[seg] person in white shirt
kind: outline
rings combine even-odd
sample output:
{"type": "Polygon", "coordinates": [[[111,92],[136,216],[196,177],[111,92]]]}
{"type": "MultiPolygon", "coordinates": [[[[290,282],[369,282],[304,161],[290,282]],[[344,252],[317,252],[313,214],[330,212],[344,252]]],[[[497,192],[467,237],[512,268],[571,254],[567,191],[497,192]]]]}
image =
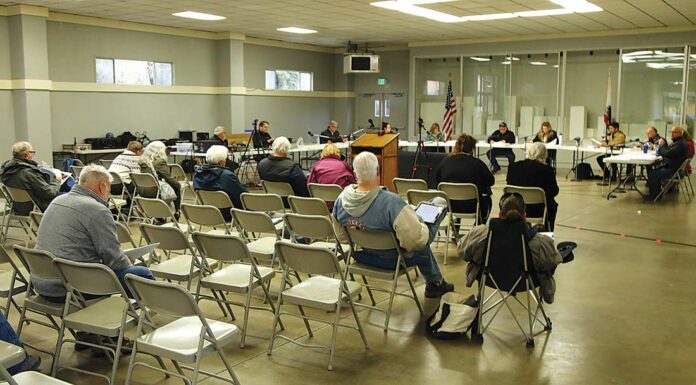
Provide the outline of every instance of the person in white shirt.
{"type": "MultiPolygon", "coordinates": [[[[129,142],[125,151],[116,157],[110,166],[108,171],[118,174],[123,184],[132,195],[135,189],[129,174],[133,172],[137,173],[141,172],[140,163],[140,159],[143,152],[143,144],[137,141],[129,142]]],[[[111,194],[120,195],[122,191],[114,191],[118,189],[122,189],[122,186],[114,186],[115,188],[111,194]]]]}

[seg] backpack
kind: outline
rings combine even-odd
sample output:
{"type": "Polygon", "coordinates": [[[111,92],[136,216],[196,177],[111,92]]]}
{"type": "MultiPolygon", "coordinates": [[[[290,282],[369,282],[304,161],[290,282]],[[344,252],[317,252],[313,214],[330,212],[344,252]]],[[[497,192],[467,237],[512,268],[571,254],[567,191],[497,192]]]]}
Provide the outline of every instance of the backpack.
{"type": "Polygon", "coordinates": [[[474,295],[465,296],[454,292],[443,294],[440,304],[435,312],[426,320],[426,332],[433,337],[439,339],[455,339],[466,334],[467,331],[472,330],[472,334],[476,332],[478,325],[478,303],[474,295]]]}
{"type": "Polygon", "coordinates": [[[582,180],[593,179],[595,178],[591,165],[587,163],[582,162],[584,163],[579,163],[576,167],[576,179],[578,180],[582,180]]]}
{"type": "Polygon", "coordinates": [[[194,172],[194,168],[197,164],[196,160],[192,159],[184,159],[180,164],[185,173],[192,173],[194,172]]]}

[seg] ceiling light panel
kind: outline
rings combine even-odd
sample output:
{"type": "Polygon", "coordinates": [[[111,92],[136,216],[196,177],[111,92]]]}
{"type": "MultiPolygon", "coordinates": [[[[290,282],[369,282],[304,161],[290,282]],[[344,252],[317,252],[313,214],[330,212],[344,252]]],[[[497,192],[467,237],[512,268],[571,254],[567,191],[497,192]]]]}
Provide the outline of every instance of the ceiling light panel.
{"type": "Polygon", "coordinates": [[[317,31],[315,30],[298,27],[283,27],[281,28],[277,28],[277,31],[299,34],[310,34],[317,33],[317,31]]]}
{"type": "Polygon", "coordinates": [[[174,16],[199,20],[210,21],[224,20],[227,17],[210,14],[192,11],[185,11],[171,14],[174,16]]]}

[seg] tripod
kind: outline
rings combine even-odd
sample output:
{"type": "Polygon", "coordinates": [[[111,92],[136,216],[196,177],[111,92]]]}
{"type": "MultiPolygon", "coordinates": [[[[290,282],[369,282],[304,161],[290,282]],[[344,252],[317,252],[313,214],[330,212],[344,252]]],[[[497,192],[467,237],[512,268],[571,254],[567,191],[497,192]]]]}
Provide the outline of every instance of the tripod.
{"type": "Polygon", "coordinates": [[[430,173],[432,170],[432,166],[428,162],[428,155],[424,148],[424,143],[422,139],[422,131],[425,130],[423,123],[423,119],[419,117],[418,121],[419,131],[418,129],[419,134],[416,151],[413,164],[411,169],[412,171],[411,178],[413,179],[418,168],[423,167],[427,167],[427,171],[425,179],[429,181],[430,173]],[[420,164],[418,160],[421,160],[421,155],[425,160],[425,164],[420,164]]]}
{"type": "MultiPolygon", "coordinates": [[[[258,126],[258,119],[254,119],[252,123],[253,128],[251,133],[247,141],[246,146],[240,157],[240,162],[244,162],[244,166],[240,167],[238,176],[240,180],[242,175],[246,176],[249,168],[251,166],[249,157],[248,153],[254,137],[258,132],[257,124],[258,126]]],[[[254,183],[251,179],[247,177],[247,181],[250,187],[254,183]]],[[[260,155],[259,149],[257,147],[256,151],[256,155],[260,155]]]]}

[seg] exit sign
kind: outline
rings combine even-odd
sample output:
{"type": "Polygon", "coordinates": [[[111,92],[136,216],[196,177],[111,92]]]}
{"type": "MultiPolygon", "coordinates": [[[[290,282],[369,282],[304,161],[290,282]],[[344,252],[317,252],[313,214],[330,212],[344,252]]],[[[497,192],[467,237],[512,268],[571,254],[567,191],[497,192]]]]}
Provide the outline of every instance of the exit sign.
{"type": "Polygon", "coordinates": [[[387,79],[384,77],[381,77],[377,78],[377,85],[380,86],[385,86],[387,83],[387,79]]]}

